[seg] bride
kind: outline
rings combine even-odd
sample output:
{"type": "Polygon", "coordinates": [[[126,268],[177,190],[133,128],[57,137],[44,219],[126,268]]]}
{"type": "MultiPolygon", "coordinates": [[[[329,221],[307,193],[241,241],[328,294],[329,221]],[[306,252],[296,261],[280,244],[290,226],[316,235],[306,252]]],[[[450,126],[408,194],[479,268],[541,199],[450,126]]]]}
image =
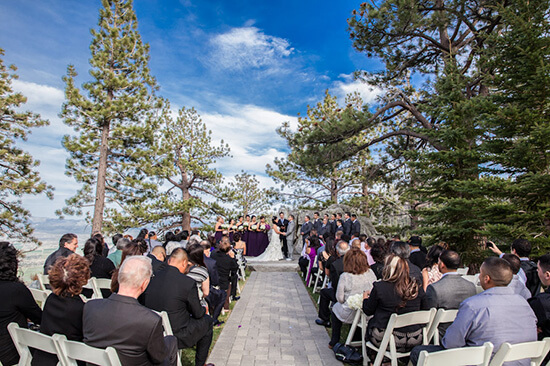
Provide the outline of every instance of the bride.
{"type": "Polygon", "coordinates": [[[264,252],[260,255],[256,257],[250,257],[247,262],[264,261],[276,261],[284,259],[282,251],[282,244],[280,238],[281,231],[280,230],[275,216],[273,216],[272,223],[272,227],[270,231],[270,241],[268,246],[264,252]]]}

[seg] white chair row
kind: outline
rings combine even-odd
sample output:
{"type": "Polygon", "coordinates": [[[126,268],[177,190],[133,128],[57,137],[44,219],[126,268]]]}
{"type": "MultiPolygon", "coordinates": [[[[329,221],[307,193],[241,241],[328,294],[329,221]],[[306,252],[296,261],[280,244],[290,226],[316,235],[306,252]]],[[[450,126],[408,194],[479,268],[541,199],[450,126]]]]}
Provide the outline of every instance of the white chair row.
{"type": "Polygon", "coordinates": [[[516,361],[526,359],[530,359],[530,366],[537,366],[541,365],[550,349],[550,338],[546,338],[541,341],[527,342],[513,345],[507,342],[502,344],[491,360],[491,356],[494,346],[490,342],[486,342],[483,346],[475,347],[466,347],[429,353],[423,350],[419,355],[418,366],[437,366],[441,365],[450,366],[465,366],[469,365],[492,366],[501,366],[506,362],[516,361]]]}
{"type": "Polygon", "coordinates": [[[70,341],[63,335],[57,334],[49,336],[28,329],[20,328],[17,323],[12,322],[8,326],[8,330],[18,352],[20,356],[19,366],[30,366],[32,361],[32,355],[29,348],[38,349],[58,356],[58,366],[77,366],[77,361],[81,361],[104,366],[122,366],[115,348],[109,347],[105,349],[100,349],[92,347],[80,342],[70,341]]]}
{"type": "MultiPolygon", "coordinates": [[[[444,323],[451,323],[456,317],[458,310],[433,309],[413,312],[400,315],[392,314],[382,340],[379,347],[365,340],[367,320],[368,318],[361,309],[357,311],[346,341],[347,345],[357,346],[359,342],[352,342],[352,338],[358,326],[361,326],[361,345],[364,358],[364,365],[368,365],[368,358],[365,353],[367,347],[376,351],[377,355],[373,364],[375,366],[380,366],[385,356],[390,359],[392,366],[397,366],[397,359],[410,356],[410,352],[397,352],[393,330],[412,325],[422,325],[423,345],[430,344],[433,338],[434,344],[439,345],[439,326],[444,323]]],[[[537,366],[541,364],[550,349],[550,338],[546,338],[541,342],[530,342],[513,345],[505,342],[488,364],[494,346],[490,343],[480,347],[466,347],[462,349],[447,350],[430,354],[424,351],[421,354],[418,365],[440,365],[451,366],[474,365],[500,366],[505,362],[527,358],[531,358],[531,366],[537,366]],[[451,355],[446,359],[446,353],[451,355]],[[467,353],[471,351],[472,355],[467,353]]]]}

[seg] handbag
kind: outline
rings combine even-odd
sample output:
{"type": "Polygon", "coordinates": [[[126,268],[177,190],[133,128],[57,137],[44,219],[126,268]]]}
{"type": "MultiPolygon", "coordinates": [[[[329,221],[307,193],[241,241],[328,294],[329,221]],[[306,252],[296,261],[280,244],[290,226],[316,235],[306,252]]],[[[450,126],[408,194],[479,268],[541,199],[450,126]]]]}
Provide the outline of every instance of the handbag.
{"type": "Polygon", "coordinates": [[[360,352],[357,351],[354,347],[347,345],[342,344],[338,342],[333,348],[334,353],[336,359],[345,363],[353,364],[355,365],[359,365],[363,363],[363,357],[360,352]]]}

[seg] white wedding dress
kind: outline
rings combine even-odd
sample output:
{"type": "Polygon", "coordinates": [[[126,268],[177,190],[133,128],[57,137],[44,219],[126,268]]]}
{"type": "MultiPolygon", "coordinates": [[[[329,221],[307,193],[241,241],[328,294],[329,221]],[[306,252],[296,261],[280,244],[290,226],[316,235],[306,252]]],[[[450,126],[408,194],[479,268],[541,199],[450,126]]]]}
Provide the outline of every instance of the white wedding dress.
{"type": "Polygon", "coordinates": [[[268,261],[276,261],[284,259],[282,251],[282,245],[279,234],[275,233],[275,228],[279,230],[278,226],[274,225],[270,231],[270,241],[268,246],[264,252],[260,255],[256,257],[247,257],[247,262],[268,261]]]}

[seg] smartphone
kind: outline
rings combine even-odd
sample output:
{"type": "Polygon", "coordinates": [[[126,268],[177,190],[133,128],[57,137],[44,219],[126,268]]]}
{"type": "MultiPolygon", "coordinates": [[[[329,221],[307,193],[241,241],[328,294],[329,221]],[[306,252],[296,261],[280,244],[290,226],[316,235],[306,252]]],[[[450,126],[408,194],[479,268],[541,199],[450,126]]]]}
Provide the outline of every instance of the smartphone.
{"type": "Polygon", "coordinates": [[[493,242],[489,241],[487,242],[486,243],[486,248],[494,248],[494,246],[495,246],[493,242]]]}

